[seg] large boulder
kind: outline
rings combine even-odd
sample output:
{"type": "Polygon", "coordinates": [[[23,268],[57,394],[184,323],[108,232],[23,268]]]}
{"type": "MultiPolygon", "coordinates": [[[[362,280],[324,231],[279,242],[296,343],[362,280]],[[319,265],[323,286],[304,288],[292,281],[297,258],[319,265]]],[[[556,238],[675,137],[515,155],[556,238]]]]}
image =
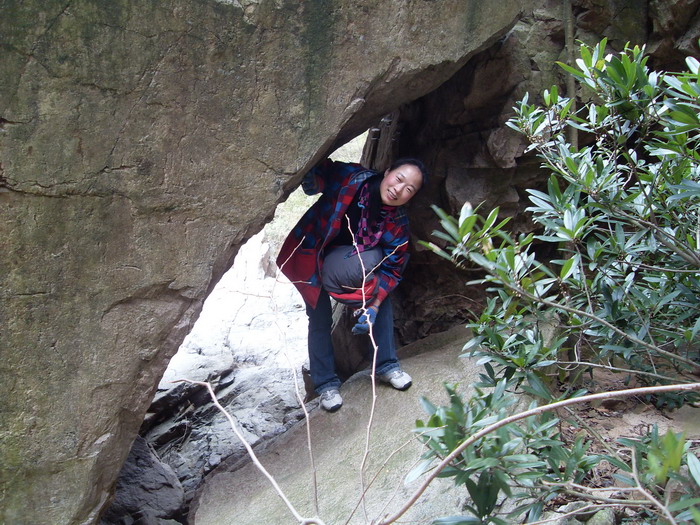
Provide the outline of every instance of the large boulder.
{"type": "Polygon", "coordinates": [[[268,220],[277,205],[298,184],[302,172],[338,144],[366,129],[381,115],[438,87],[471,57],[505,33],[526,8],[526,2],[466,0],[377,2],[269,0],[254,1],[40,0],[3,0],[0,21],[0,219],[3,248],[0,252],[0,288],[3,292],[0,338],[2,362],[0,438],[0,522],[18,524],[94,524],[109,499],[115,480],[166,366],[199,313],[205,296],[231,262],[239,246],[268,220]]]}

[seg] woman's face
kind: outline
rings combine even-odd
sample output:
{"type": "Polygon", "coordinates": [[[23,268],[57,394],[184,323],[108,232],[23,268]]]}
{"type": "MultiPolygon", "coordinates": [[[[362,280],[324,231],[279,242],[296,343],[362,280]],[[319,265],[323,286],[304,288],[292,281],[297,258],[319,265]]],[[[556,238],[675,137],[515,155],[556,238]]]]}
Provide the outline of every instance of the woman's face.
{"type": "Polygon", "coordinates": [[[406,203],[415,195],[422,185],[422,176],[419,168],[411,164],[404,164],[391,171],[387,170],[380,185],[380,193],[383,204],[391,206],[400,206],[406,203]]]}

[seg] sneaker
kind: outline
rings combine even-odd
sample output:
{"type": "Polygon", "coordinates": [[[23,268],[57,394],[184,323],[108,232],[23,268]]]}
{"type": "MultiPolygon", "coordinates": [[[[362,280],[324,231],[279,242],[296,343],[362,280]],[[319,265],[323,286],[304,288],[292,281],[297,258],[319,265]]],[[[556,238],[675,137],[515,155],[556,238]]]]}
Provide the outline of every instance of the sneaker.
{"type": "Polygon", "coordinates": [[[400,369],[396,369],[384,374],[380,375],[379,378],[381,382],[389,384],[395,389],[403,391],[408,389],[412,384],[412,378],[405,372],[400,369]]]}
{"type": "Polygon", "coordinates": [[[320,404],[323,409],[329,412],[334,412],[341,408],[343,401],[341,395],[337,389],[331,389],[326,391],[325,391],[320,394],[320,404]]]}

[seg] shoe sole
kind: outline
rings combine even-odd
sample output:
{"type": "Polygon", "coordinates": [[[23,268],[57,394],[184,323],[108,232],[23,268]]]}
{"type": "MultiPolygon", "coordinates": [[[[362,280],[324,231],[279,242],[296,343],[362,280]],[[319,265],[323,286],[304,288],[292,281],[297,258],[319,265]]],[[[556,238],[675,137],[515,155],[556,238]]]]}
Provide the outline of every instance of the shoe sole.
{"type": "Polygon", "coordinates": [[[412,381],[410,381],[405,385],[402,387],[398,387],[393,384],[392,384],[390,380],[385,381],[381,379],[380,378],[380,382],[389,386],[390,386],[395,389],[400,391],[404,391],[408,389],[412,386],[412,381]]]}

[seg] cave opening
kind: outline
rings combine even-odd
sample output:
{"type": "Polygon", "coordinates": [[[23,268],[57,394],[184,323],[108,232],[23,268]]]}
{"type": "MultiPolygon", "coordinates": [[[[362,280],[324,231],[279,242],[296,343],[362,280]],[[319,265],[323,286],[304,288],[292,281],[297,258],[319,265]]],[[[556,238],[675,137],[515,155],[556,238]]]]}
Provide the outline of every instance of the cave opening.
{"type": "MultiPolygon", "coordinates": [[[[314,200],[298,188],[275,210],[275,218],[240,248],[229,271],[225,273],[206,299],[199,318],[166,369],[136,440],[150,448],[155,459],[171,471],[172,486],[180,484],[184,499],[180,514],[172,514],[172,518],[187,524],[187,516],[205,477],[216,469],[231,470],[248,461],[247,451],[212,402],[204,387],[176,381],[183,379],[210,382],[219,401],[234,417],[247,442],[253,447],[279,435],[305,417],[295,388],[303,398],[308,390],[302,370],[307,361],[306,337],[307,319],[303,301],[294,287],[277,271],[274,260],[287,233],[314,200]]],[[[429,188],[417,194],[411,213],[412,246],[416,248],[418,239],[427,239],[437,223],[429,204],[448,205],[441,192],[445,185],[444,174],[453,170],[453,164],[466,165],[481,151],[472,146],[479,131],[459,122],[444,123],[451,108],[448,100],[470,87],[462,79],[471,72],[468,65],[466,70],[428,96],[403,105],[375,121],[375,125],[329,154],[332,159],[359,163],[382,172],[396,157],[418,157],[434,167],[429,188]]],[[[394,302],[395,334],[399,346],[448,329],[465,320],[475,301],[462,289],[463,277],[435,270],[435,258],[417,248],[412,255],[404,278],[411,284],[397,288],[394,302]],[[447,295],[439,290],[460,290],[447,295]]],[[[341,364],[336,353],[336,364],[341,380],[368,364],[359,360],[341,364]]],[[[459,179],[469,180],[469,174],[457,171],[459,179]]],[[[102,525],[119,522],[106,520],[102,525]]]]}
{"type": "MultiPolygon", "coordinates": [[[[225,273],[207,298],[199,318],[168,365],[139,433],[141,438],[155,451],[157,458],[172,469],[183,488],[186,502],[190,500],[206,475],[223,462],[229,465],[247,458],[246,450],[231,430],[228,422],[214,406],[205,388],[178,380],[210,382],[219,401],[236,419],[248,443],[254,446],[260,442],[278,435],[303,417],[297,391],[301,397],[307,396],[302,373],[308,365],[306,342],[306,315],[303,301],[294,287],[276,268],[275,258],[287,233],[318,196],[306,196],[300,187],[276,208],[274,219],[240,248],[230,269],[225,273]]],[[[329,157],[346,162],[360,162],[369,132],[365,132],[335,150],[329,157]]]]}

